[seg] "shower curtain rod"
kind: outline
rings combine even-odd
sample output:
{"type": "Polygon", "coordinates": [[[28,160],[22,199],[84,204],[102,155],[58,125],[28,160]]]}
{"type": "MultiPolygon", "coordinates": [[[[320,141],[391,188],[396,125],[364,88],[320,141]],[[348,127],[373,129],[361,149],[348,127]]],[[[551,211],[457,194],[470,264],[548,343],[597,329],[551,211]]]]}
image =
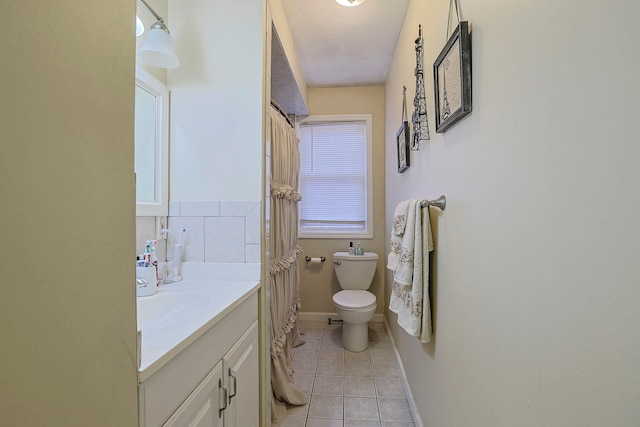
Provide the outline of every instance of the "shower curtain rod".
{"type": "Polygon", "coordinates": [[[292,128],[296,128],[295,127],[290,120],[287,114],[284,110],[277,102],[272,99],[271,100],[271,106],[275,108],[283,117],[292,128]]]}

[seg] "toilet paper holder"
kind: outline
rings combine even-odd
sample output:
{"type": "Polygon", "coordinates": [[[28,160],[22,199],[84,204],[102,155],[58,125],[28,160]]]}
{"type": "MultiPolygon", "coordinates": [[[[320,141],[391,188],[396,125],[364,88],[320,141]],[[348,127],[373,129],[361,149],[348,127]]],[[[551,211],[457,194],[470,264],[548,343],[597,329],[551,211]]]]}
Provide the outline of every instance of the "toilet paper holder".
{"type": "MultiPolygon", "coordinates": [[[[311,262],[313,260],[315,261],[316,259],[309,256],[306,256],[305,259],[306,262],[311,262]]],[[[320,256],[322,257],[319,257],[320,262],[325,262],[326,258],[324,256],[320,256]]]]}

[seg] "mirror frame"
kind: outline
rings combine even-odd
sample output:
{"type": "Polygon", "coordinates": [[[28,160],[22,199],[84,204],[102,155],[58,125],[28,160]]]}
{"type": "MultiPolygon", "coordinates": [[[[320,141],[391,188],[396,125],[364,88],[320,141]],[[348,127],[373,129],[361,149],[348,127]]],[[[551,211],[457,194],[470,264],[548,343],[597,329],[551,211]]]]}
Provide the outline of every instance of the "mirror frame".
{"type": "Polygon", "coordinates": [[[168,187],[169,181],[168,177],[169,137],[169,91],[166,85],[156,79],[140,67],[136,66],[135,80],[135,84],[141,87],[156,97],[156,117],[155,166],[154,201],[150,202],[141,202],[136,200],[136,216],[168,216],[168,187]]]}

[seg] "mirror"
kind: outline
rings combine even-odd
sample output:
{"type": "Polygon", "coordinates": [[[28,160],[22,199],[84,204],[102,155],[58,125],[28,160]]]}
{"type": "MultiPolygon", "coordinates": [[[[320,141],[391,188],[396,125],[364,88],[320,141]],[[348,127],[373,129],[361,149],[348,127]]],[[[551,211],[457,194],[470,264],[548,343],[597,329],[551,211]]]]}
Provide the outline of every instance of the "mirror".
{"type": "Polygon", "coordinates": [[[135,163],[136,185],[136,216],[168,216],[168,88],[142,69],[137,67],[136,72],[135,97],[135,163]]]}

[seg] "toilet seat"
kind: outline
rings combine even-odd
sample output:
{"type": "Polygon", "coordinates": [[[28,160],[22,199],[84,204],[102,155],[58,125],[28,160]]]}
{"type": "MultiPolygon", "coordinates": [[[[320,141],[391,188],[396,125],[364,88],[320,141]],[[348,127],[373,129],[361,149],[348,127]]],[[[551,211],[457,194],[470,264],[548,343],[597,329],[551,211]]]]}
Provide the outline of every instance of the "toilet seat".
{"type": "Polygon", "coordinates": [[[337,307],[345,310],[354,311],[367,310],[376,307],[376,298],[374,294],[364,290],[343,290],[333,295],[333,301],[337,307]]]}

